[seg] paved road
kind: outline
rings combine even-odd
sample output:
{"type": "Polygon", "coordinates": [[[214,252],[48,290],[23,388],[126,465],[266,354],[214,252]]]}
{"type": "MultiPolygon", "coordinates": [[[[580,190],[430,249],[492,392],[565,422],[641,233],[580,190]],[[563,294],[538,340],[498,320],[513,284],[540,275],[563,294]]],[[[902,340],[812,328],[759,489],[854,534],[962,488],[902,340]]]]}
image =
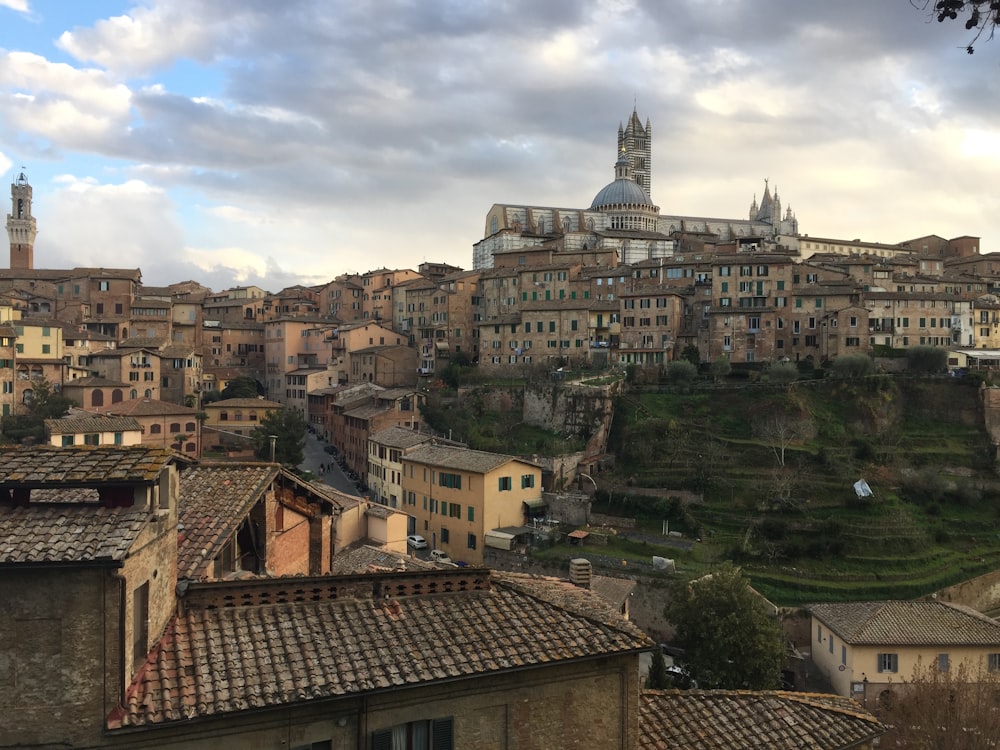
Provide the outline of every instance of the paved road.
{"type": "Polygon", "coordinates": [[[344,493],[359,496],[363,494],[358,490],[353,481],[344,475],[333,456],[325,452],[326,443],[315,435],[307,431],[303,452],[304,460],[298,467],[304,471],[311,471],[318,480],[327,484],[344,493]],[[321,464],[331,466],[322,474],[318,473],[321,464]]]}

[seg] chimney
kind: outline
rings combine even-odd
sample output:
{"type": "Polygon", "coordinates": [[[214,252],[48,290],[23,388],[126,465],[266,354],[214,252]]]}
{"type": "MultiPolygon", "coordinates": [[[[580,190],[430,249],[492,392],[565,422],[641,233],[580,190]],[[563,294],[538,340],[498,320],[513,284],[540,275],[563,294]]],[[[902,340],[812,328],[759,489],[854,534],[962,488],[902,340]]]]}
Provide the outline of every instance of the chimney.
{"type": "Polygon", "coordinates": [[[575,558],[570,561],[569,566],[569,578],[570,582],[579,587],[589,589],[591,585],[592,571],[591,562],[585,558],[575,558]]]}

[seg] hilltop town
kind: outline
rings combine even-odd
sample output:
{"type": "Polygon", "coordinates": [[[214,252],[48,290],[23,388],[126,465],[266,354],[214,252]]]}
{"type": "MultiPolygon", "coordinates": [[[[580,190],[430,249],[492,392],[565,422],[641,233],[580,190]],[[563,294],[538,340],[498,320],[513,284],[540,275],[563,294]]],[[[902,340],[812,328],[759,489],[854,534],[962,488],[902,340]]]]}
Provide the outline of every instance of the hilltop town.
{"type": "MultiPolygon", "coordinates": [[[[987,672],[1000,672],[1000,624],[961,599],[822,603],[801,612],[783,690],[644,690],[645,657],[660,646],[628,616],[637,577],[601,575],[582,554],[561,577],[528,571],[525,538],[584,540],[596,478],[609,462],[609,435],[624,371],[659,374],[682,358],[760,373],[779,362],[812,372],[850,355],[901,361],[918,346],[943,350],[949,371],[989,368],[1000,355],[1000,253],[982,252],[977,236],[902,238],[896,245],[810,236],[768,181],[740,219],[666,215],[652,200],[652,127],[633,111],[616,133],[612,179],[585,209],[495,203],[472,247],[471,270],[429,261],[407,269],[377,268],[308,287],[209,289],[194,279],[147,287],[138,268],[45,269],[31,184],[23,171],[11,183],[10,268],[0,269],[0,415],[14,419],[54,392],[74,403],[64,417],[45,420],[45,445],[6,445],[0,455],[0,590],[9,615],[0,655],[0,703],[6,714],[0,747],[185,747],[406,748],[751,746],[763,736],[773,747],[870,747],[888,729],[873,712],[919,664],[980,664],[987,672]],[[578,437],[580,445],[562,455],[477,450],[429,425],[425,409],[445,370],[459,363],[479,378],[560,383],[579,370],[595,377],[588,393],[523,398],[522,411],[542,426],[578,437]],[[354,493],[331,487],[308,456],[302,468],[254,458],[249,438],[269,416],[286,409],[301,414],[314,450],[358,479],[354,493]],[[218,398],[230,383],[256,381],[256,397],[218,398]],[[708,726],[730,735],[696,746],[691,733],[708,726]],[[810,692],[809,670],[826,681],[827,693],[810,692]]],[[[511,409],[498,389],[495,409],[511,409]]]]}

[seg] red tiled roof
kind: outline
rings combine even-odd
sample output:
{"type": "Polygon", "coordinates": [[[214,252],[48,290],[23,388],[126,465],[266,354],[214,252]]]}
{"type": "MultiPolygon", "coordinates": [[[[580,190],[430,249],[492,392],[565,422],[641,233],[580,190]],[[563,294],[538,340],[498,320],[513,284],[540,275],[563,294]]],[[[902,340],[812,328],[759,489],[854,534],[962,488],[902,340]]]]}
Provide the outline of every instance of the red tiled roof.
{"type": "Polygon", "coordinates": [[[244,518],[278,474],[278,466],[270,464],[201,464],[185,470],[180,477],[178,560],[178,579],[195,577],[199,568],[213,559],[218,549],[237,529],[244,518]]]}
{"type": "Polygon", "coordinates": [[[130,687],[123,706],[109,718],[109,728],[150,725],[320,699],[345,697],[445,680],[471,678],[562,661],[643,650],[652,645],[647,637],[594,594],[560,580],[476,569],[444,570],[334,577],[292,578],[197,584],[190,588],[178,613],[130,687]]]}
{"type": "Polygon", "coordinates": [[[809,607],[811,614],[825,624],[846,642],[855,645],[967,645],[1000,646],[1000,622],[967,607],[938,601],[877,601],[867,602],[815,604],[809,607]]]}
{"type": "Polygon", "coordinates": [[[640,697],[639,723],[640,727],[639,750],[728,750],[735,748],[770,750],[837,750],[851,748],[884,734],[887,729],[853,700],[839,696],[789,692],[644,690],[640,697]]]}

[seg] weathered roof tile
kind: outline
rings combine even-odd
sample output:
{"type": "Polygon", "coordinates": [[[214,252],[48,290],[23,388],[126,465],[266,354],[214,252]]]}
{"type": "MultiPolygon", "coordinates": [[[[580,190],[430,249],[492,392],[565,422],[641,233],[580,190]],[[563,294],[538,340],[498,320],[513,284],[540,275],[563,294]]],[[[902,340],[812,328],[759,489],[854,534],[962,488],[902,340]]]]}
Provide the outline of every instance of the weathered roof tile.
{"type": "Polygon", "coordinates": [[[111,728],[163,723],[242,710],[249,702],[259,707],[386,689],[428,681],[474,677],[486,673],[605,654],[626,653],[649,648],[650,640],[598,597],[565,581],[476,569],[449,570],[336,577],[274,579],[192,585],[182,607],[127,693],[124,710],[108,721],[111,728]],[[188,668],[190,689],[167,693],[169,676],[188,668]],[[220,607],[219,602],[242,601],[246,592],[252,594],[252,604],[220,607]]]}

